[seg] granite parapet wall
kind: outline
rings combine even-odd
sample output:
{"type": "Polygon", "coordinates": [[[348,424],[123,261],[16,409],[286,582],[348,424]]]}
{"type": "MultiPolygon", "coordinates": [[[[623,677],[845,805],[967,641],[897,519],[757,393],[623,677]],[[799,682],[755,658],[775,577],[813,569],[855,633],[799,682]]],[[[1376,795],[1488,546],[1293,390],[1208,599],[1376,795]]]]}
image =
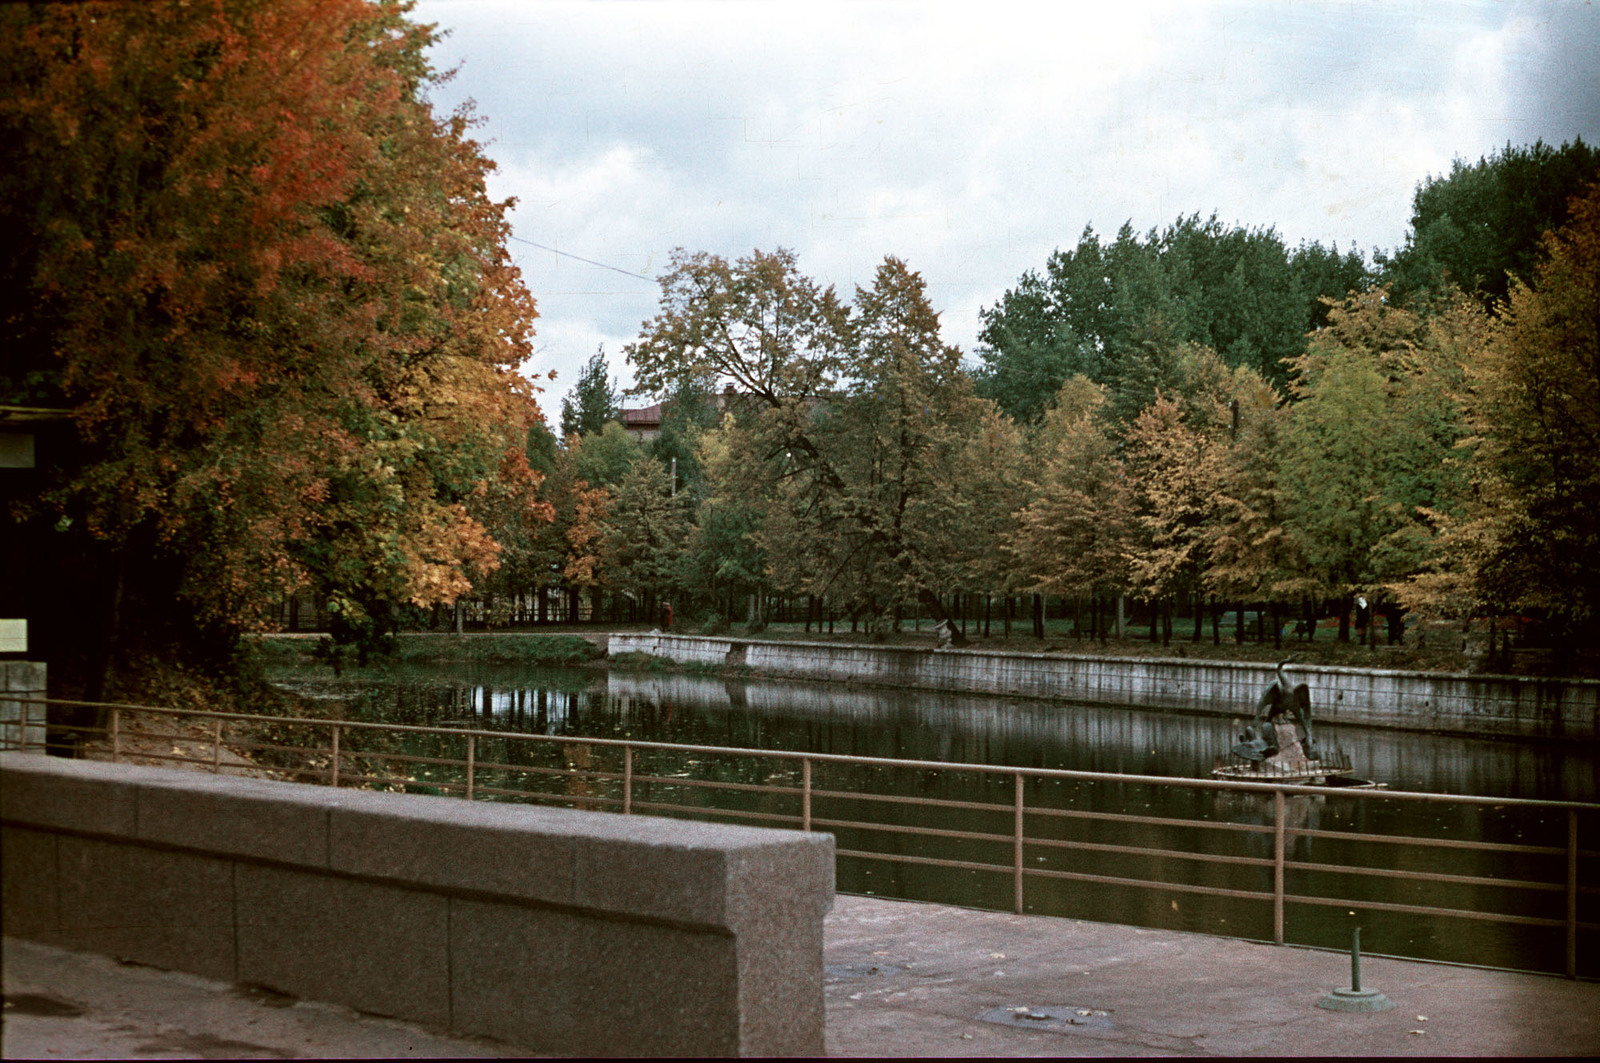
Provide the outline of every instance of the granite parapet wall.
{"type": "MultiPolygon", "coordinates": [[[[621,633],[610,636],[609,653],[644,653],[685,664],[746,667],[760,674],[958,692],[1157,707],[1232,716],[1248,715],[1275,673],[1272,665],[1183,659],[1027,654],[976,650],[752,640],[703,636],[621,633]]],[[[1600,738],[1600,681],[1418,672],[1295,665],[1290,678],[1309,685],[1317,718],[1347,723],[1449,733],[1557,738],[1592,742],[1600,738]]]]}
{"type": "Polygon", "coordinates": [[[832,836],[599,813],[332,789],[177,771],[7,754],[0,757],[4,934],[345,1005],[461,1033],[491,1036],[549,1055],[819,1055],[823,1053],[822,920],[834,897],[832,836]]]}

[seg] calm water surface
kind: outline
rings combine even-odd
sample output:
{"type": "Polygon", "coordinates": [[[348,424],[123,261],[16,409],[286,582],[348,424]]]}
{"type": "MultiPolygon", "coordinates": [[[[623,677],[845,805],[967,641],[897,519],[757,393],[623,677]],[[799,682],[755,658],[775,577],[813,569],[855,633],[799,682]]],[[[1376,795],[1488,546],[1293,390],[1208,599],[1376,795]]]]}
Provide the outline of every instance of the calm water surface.
{"type": "MultiPolygon", "coordinates": [[[[452,725],[580,738],[595,737],[1192,778],[1205,777],[1235,728],[1224,718],[1108,706],[997,700],[962,695],[858,689],[844,685],[578,670],[442,666],[394,668],[339,677],[322,668],[281,668],[273,678],[310,715],[399,723],[452,725]]],[[[1594,744],[1494,740],[1322,725],[1317,734],[1348,752],[1358,771],[1400,790],[1596,802],[1600,763],[1594,744]]],[[[1357,923],[1369,952],[1530,969],[1562,970],[1565,942],[1561,928],[1521,927],[1291,902],[1286,911],[1287,940],[1343,948],[1357,923]]],[[[1289,799],[1289,826],[1314,830],[1565,846],[1565,815],[1316,796],[1289,799]]],[[[1271,903],[1029,877],[1025,896],[1029,912],[1263,939],[1271,938],[1271,903]]],[[[1143,785],[1043,781],[1028,784],[1028,806],[1258,824],[1272,823],[1271,798],[1143,785]]],[[[1289,866],[1287,892],[1368,901],[1501,910],[1560,920],[1566,914],[1562,894],[1471,884],[1417,884],[1289,866]]],[[[1482,854],[1323,837],[1291,839],[1290,860],[1305,864],[1399,868],[1465,876],[1562,879],[1560,857],[1482,854]]],[[[844,857],[837,870],[839,890],[1010,910],[1011,875],[844,857]]],[[[1245,889],[1271,888],[1271,869],[1029,845],[1029,867],[1245,889]]],[[[1032,817],[1029,836],[1270,858],[1271,835],[1032,817]]],[[[1012,799],[1009,776],[818,766],[813,783],[822,791],[891,793],[1004,805],[1012,799]]],[[[1012,812],[871,806],[841,797],[816,800],[813,813],[821,822],[865,819],[1009,835],[1012,812]]],[[[799,774],[776,762],[640,752],[637,776],[796,784],[799,774]]],[[[1011,843],[912,837],[828,826],[843,849],[1009,864],[1011,843]]],[[[574,764],[619,771],[621,754],[579,743],[485,745],[478,761],[550,767],[574,764]]],[[[664,782],[636,786],[635,802],[666,799],[786,815],[798,814],[798,800],[694,790],[664,782]]],[[[1579,939],[1579,972],[1600,974],[1600,933],[1582,932],[1579,939]]],[[[611,791],[547,776],[549,792],[582,796],[611,791]]],[[[1581,847],[1599,849],[1600,816],[1580,820],[1581,847]]],[[[432,739],[407,741],[407,752],[461,757],[432,739]]],[[[417,789],[455,780],[447,768],[417,770],[417,789]]],[[[1600,907],[1592,891],[1580,897],[1580,921],[1596,922],[1600,907]]],[[[1595,886],[1596,860],[1580,863],[1580,886],[1595,886]]],[[[493,769],[479,774],[479,786],[498,785],[493,769]]]]}

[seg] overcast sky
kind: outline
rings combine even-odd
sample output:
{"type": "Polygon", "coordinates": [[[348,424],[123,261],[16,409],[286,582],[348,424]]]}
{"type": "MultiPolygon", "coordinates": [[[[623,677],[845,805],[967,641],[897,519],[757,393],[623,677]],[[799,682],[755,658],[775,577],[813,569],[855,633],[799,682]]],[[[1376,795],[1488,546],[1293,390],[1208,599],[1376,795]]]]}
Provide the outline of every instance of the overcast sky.
{"type": "Polygon", "coordinates": [[[477,132],[500,167],[490,193],[515,198],[513,252],[539,305],[538,352],[529,373],[557,372],[543,403],[552,421],[580,366],[602,342],[623,385],[632,381],[621,350],[657,306],[655,276],[676,246],[736,257],[755,249],[792,248],[804,272],[850,296],[891,253],[924,275],[948,340],[972,353],[982,309],[1089,225],[1110,236],[1127,220],[1140,232],[1195,212],[1235,225],[1274,227],[1289,244],[1313,240],[1370,253],[1403,242],[1413,190],[1422,179],[1511,144],[1600,142],[1600,9],[1591,3],[1342,2],[846,3],[537,3],[526,0],[421,0],[413,17],[449,31],[433,60],[460,72],[433,97],[446,110],[471,97],[485,122],[477,132]]]}

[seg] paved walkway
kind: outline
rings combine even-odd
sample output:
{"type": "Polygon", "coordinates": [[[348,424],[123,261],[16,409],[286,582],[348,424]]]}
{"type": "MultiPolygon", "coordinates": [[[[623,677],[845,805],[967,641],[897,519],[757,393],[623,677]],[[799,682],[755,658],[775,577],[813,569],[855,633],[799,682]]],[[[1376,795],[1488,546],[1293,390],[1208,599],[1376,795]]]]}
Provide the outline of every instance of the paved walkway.
{"type": "Polygon", "coordinates": [[[1349,986],[1349,955],[1167,931],[840,896],[828,920],[826,960],[834,977],[827,982],[828,1052],[843,1056],[1119,1056],[1158,1055],[1295,1056],[1600,1055],[1600,984],[1434,964],[1362,957],[1362,989],[1377,989],[1394,1001],[1395,1009],[1375,1014],[1339,1013],[1314,1006],[1330,989],[1349,986]],[[1081,1025],[1021,1018],[1008,1009],[1079,1018],[1081,1025]]]}
{"type": "MultiPolygon", "coordinates": [[[[1367,1056],[1600,1055],[1600,983],[1364,957],[1362,985],[1390,996],[1398,1007],[1376,1014],[1337,1013],[1314,1006],[1328,990],[1349,984],[1347,955],[1261,945],[1197,935],[841,895],[826,925],[827,1046],[831,1056],[932,1056],[1333,1055],[1367,1056]]],[[[6,1058],[245,1058],[523,1055],[516,1046],[446,1035],[328,1005],[309,1003],[15,940],[5,941],[3,1053],[6,1058]]]]}

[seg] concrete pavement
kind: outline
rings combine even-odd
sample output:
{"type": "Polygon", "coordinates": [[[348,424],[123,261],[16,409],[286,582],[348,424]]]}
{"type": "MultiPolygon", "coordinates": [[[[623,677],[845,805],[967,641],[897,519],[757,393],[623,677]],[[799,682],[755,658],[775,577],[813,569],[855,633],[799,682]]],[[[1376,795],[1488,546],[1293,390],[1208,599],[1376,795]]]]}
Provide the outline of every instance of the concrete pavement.
{"type": "Polygon", "coordinates": [[[1600,1055],[1600,985],[1557,978],[1363,956],[1362,988],[1380,990],[1398,1006],[1374,1015],[1328,1011],[1314,1006],[1331,989],[1349,986],[1349,955],[1159,930],[840,896],[827,926],[827,1043],[831,1056],[1123,1056],[1156,1055],[1293,1056],[1600,1055]],[[1016,1009],[1080,1019],[1081,1025],[1026,1019],[1016,1009]]]}
{"type": "Polygon", "coordinates": [[[14,938],[4,939],[4,1016],[0,1047],[6,1059],[450,1058],[521,1056],[527,1053],[497,1042],[453,1037],[409,1024],[361,1014],[341,1006],[296,1000],[266,991],[243,988],[187,974],[122,963],[103,956],[61,950],[14,938]]]}
{"type": "MultiPolygon", "coordinates": [[[[1398,1007],[1375,1015],[1332,1012],[1314,1006],[1329,990],[1349,984],[1349,961],[1346,955],[1173,932],[840,895],[826,925],[827,1051],[838,1056],[1124,1056],[1151,1055],[1303,1056],[1600,1055],[1600,984],[1542,976],[1363,957],[1363,987],[1382,990],[1398,1007]]],[[[5,942],[3,1051],[6,1058],[247,1058],[523,1055],[515,1045],[460,1038],[351,1011],[10,939],[5,942]]]]}

